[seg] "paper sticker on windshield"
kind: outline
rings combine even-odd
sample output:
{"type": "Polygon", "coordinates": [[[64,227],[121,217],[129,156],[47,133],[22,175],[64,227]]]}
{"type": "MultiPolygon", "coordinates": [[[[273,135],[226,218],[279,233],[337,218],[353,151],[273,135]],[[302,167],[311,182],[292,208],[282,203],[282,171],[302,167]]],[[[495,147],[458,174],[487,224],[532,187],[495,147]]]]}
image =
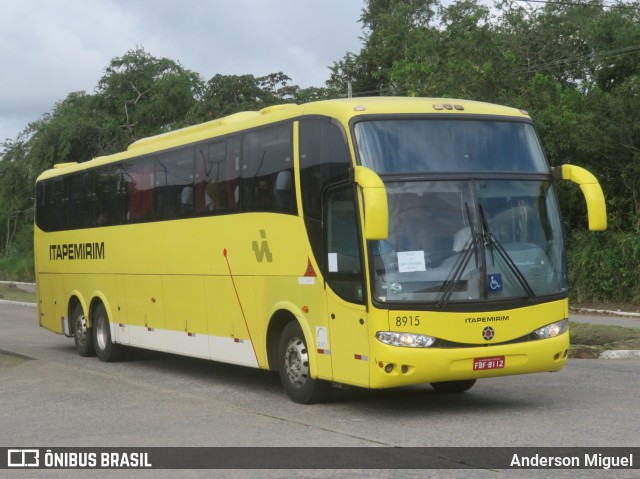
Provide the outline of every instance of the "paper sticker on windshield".
{"type": "Polygon", "coordinates": [[[488,277],[488,288],[489,292],[499,292],[503,290],[503,285],[502,278],[500,273],[496,273],[494,274],[490,274],[488,277]]]}
{"type": "Polygon", "coordinates": [[[403,252],[397,252],[398,260],[398,268],[401,273],[409,272],[426,271],[426,267],[424,251],[407,251],[403,252]]]}

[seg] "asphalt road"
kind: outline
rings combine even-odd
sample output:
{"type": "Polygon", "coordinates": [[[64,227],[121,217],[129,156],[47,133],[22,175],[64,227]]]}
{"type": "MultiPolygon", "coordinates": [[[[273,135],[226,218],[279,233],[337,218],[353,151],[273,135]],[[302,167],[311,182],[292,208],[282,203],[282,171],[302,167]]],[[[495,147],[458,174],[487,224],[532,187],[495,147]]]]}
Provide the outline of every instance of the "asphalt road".
{"type": "MultiPolygon", "coordinates": [[[[0,351],[13,353],[0,355],[0,447],[124,446],[133,447],[160,446],[294,446],[315,447],[330,446],[401,447],[468,446],[519,446],[640,447],[640,417],[637,399],[640,395],[640,360],[570,360],[562,372],[481,380],[465,395],[439,396],[427,385],[386,391],[336,390],[330,403],[304,407],[289,401],[282,390],[277,376],[269,372],[151,352],[135,351],[124,362],[105,364],[94,358],[81,358],[74,352],[73,341],[37,327],[36,309],[0,304],[0,351]]],[[[523,471],[468,470],[422,471],[266,470],[202,471],[73,471],[57,470],[25,475],[27,471],[0,471],[2,477],[300,477],[586,477],[637,477],[637,471],[523,471]]]]}
{"type": "Polygon", "coordinates": [[[615,314],[608,315],[598,314],[588,314],[571,312],[570,317],[571,321],[581,322],[595,324],[603,324],[619,326],[631,328],[640,328],[640,314],[635,314],[627,316],[619,316],[615,314]]]}

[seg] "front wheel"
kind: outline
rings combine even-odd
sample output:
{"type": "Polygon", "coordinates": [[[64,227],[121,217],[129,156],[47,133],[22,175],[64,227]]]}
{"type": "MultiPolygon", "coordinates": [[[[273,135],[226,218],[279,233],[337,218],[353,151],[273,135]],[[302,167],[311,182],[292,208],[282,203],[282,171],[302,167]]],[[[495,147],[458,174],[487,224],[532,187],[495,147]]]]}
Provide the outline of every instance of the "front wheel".
{"type": "Polygon", "coordinates": [[[79,355],[83,357],[89,357],[97,355],[94,349],[93,333],[92,328],[88,327],[85,314],[81,305],[78,303],[74,309],[71,324],[76,349],[79,355]]]}
{"type": "Polygon", "coordinates": [[[101,303],[96,309],[93,315],[94,345],[96,353],[99,359],[104,362],[113,362],[121,360],[124,355],[125,350],[123,346],[112,342],[110,327],[108,316],[106,310],[101,303]]]}
{"type": "Polygon", "coordinates": [[[321,402],[327,398],[329,390],[329,383],[321,380],[310,378],[309,355],[303,332],[296,321],[291,321],[284,328],[280,338],[278,360],[278,369],[282,385],[291,399],[295,402],[305,404],[321,402]]]}
{"type": "Polygon", "coordinates": [[[468,380],[463,380],[453,381],[439,382],[431,383],[431,386],[439,393],[461,393],[466,391],[472,387],[476,383],[476,379],[472,379],[468,380]]]}

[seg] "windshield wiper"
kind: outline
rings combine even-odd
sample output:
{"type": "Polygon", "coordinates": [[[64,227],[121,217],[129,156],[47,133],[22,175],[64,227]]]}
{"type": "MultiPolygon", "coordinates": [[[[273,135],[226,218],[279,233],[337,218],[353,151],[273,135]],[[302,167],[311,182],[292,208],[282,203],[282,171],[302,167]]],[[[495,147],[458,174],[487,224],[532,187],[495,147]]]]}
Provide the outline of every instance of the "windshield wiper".
{"type": "MultiPolygon", "coordinates": [[[[436,305],[437,308],[441,308],[447,304],[454,290],[455,286],[461,277],[474,252],[478,250],[478,244],[482,239],[485,245],[490,247],[493,255],[494,249],[505,263],[525,291],[530,301],[533,302],[536,297],[535,293],[517,265],[497,239],[490,228],[481,204],[478,207],[481,222],[481,231],[475,231],[468,204],[465,201],[465,207],[471,233],[471,239],[468,246],[464,251],[456,260],[452,268],[451,273],[444,283],[444,288],[442,296],[436,305]]],[[[485,300],[487,292],[486,274],[483,274],[483,280],[482,281],[485,300]]],[[[483,253],[480,257],[485,272],[487,271],[486,262],[483,253]]],[[[478,267],[478,258],[476,255],[476,267],[478,267]]]]}
{"type": "MultiPolygon", "coordinates": [[[[482,236],[481,232],[476,232],[473,223],[468,203],[464,204],[471,234],[470,241],[468,247],[465,247],[463,253],[459,255],[452,268],[451,273],[444,283],[443,283],[445,287],[442,295],[435,307],[440,308],[448,303],[449,299],[453,292],[456,284],[460,279],[473,254],[477,249],[478,244],[482,236]]],[[[478,259],[476,255],[476,268],[478,265],[478,259]]]]}
{"type": "Polygon", "coordinates": [[[515,262],[507,252],[495,236],[490,227],[481,204],[479,204],[479,213],[481,220],[481,225],[483,232],[483,237],[486,245],[492,248],[492,255],[494,248],[516,278],[526,293],[530,301],[533,302],[536,297],[535,293],[515,262]]]}

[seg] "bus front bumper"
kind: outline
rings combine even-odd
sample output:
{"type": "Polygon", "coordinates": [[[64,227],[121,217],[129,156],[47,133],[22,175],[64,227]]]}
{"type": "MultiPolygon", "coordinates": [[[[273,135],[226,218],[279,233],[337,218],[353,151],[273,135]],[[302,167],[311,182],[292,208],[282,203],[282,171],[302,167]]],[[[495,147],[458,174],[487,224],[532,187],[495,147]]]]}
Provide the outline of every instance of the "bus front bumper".
{"type": "Polygon", "coordinates": [[[372,338],[370,368],[371,366],[370,388],[387,388],[426,383],[473,379],[541,372],[559,371],[566,363],[569,347],[569,336],[568,332],[557,337],[514,344],[460,348],[406,348],[381,344],[376,338],[372,338]]]}

